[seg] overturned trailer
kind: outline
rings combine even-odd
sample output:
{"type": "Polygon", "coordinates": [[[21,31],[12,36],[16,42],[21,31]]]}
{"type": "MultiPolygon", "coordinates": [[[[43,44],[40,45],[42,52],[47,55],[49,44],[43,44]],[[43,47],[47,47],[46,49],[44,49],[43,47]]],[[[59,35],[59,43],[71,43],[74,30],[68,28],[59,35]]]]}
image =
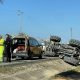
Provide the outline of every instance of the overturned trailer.
{"type": "Polygon", "coordinates": [[[50,36],[50,41],[46,48],[46,55],[49,56],[58,56],[60,54],[58,53],[60,48],[60,44],[61,38],[57,36],[50,36]]]}
{"type": "Polygon", "coordinates": [[[57,36],[51,36],[50,39],[50,43],[47,48],[46,51],[46,55],[51,56],[60,56],[58,57],[62,59],[66,62],[71,63],[71,64],[76,65],[80,63],[80,41],[79,40],[71,39],[68,44],[60,44],[61,38],[57,36]]]}
{"type": "Polygon", "coordinates": [[[64,53],[63,61],[64,59],[64,61],[74,65],[79,65],[80,63],[80,41],[79,40],[71,39],[69,42],[69,47],[70,45],[73,49],[74,48],[73,52],[69,53],[64,53]]]}

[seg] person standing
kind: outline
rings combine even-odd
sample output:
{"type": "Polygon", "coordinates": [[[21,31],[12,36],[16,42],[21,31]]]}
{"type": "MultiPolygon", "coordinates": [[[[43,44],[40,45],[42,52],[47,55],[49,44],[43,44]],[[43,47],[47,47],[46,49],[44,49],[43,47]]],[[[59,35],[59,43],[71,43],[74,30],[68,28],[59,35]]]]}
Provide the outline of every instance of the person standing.
{"type": "Polygon", "coordinates": [[[3,58],[4,48],[4,40],[0,34],[0,62],[3,62],[3,58]]]}
{"type": "Polygon", "coordinates": [[[10,35],[8,34],[6,34],[5,47],[5,54],[7,58],[7,62],[11,62],[11,48],[12,40],[10,35]]]}

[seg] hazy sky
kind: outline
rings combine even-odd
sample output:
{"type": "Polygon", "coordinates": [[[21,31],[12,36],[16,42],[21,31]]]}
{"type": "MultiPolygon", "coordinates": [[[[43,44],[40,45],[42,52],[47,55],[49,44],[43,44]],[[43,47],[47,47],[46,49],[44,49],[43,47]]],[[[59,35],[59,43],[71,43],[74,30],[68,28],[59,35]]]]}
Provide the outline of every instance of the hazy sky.
{"type": "Polygon", "coordinates": [[[2,4],[0,4],[0,34],[7,34],[5,33],[15,34],[19,32],[20,30],[20,20],[18,15],[17,10],[21,10],[23,13],[24,11],[23,16],[23,25],[22,23],[23,28],[22,31],[34,37],[43,38],[47,38],[51,35],[57,35],[61,37],[64,42],[68,41],[70,38],[70,28],[72,27],[73,34],[73,38],[78,39],[80,39],[80,0],[2,0],[5,2],[2,4]]]}

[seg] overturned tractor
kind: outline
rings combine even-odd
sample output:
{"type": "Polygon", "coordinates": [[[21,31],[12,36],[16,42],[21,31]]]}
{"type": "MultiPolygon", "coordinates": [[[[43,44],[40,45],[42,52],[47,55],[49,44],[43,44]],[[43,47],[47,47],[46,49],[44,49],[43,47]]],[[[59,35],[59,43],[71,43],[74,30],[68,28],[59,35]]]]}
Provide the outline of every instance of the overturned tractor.
{"type": "Polygon", "coordinates": [[[51,36],[50,39],[50,43],[46,49],[46,55],[49,56],[58,56],[63,59],[63,60],[67,62],[75,65],[79,64],[80,60],[80,41],[79,40],[71,39],[68,44],[62,44],[60,43],[61,39],[60,37],[56,36],[51,36]]]}

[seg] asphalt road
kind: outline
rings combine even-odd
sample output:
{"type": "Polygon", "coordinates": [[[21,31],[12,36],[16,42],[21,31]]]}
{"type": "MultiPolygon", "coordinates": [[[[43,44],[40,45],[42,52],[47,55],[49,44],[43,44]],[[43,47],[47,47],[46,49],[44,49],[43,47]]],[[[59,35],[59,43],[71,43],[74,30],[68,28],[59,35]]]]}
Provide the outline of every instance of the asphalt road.
{"type": "Polygon", "coordinates": [[[15,58],[10,61],[12,62],[6,62],[0,63],[0,66],[12,66],[24,64],[28,64],[40,62],[44,61],[55,60],[60,59],[57,57],[50,57],[44,56],[42,57],[44,58],[40,59],[36,57],[35,56],[32,60],[28,59],[23,59],[25,60],[19,59],[21,58],[15,59],[15,58]]]}

